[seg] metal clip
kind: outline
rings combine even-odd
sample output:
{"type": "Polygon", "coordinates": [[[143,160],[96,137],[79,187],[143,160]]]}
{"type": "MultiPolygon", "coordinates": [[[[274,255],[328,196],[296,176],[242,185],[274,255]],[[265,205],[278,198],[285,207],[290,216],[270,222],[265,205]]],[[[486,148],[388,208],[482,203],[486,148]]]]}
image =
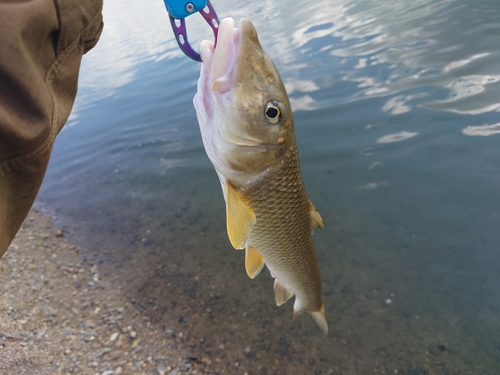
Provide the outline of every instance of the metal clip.
{"type": "Polygon", "coordinates": [[[201,62],[200,54],[193,49],[189,43],[187,33],[185,22],[185,18],[190,15],[199,12],[212,29],[214,34],[215,39],[214,44],[216,44],[219,24],[219,19],[210,1],[201,0],[203,1],[195,0],[189,2],[183,7],[169,3],[168,0],[164,0],[168,11],[171,23],[176,39],[181,50],[191,59],[201,62]]]}

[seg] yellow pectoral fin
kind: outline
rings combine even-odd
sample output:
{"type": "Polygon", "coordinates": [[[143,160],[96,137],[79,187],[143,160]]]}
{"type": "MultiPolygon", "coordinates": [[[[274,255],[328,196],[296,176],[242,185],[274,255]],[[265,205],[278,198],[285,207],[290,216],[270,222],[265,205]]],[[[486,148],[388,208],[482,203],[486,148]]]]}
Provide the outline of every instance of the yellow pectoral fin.
{"type": "Polygon", "coordinates": [[[309,199],[310,210],[311,226],[311,230],[312,232],[319,227],[324,229],[324,223],[322,218],[320,214],[310,200],[309,199]]]}
{"type": "Polygon", "coordinates": [[[294,295],[294,292],[289,289],[277,279],[275,279],[274,284],[275,301],[277,305],[277,306],[281,306],[283,304],[294,295]]]}
{"type": "Polygon", "coordinates": [[[261,255],[257,251],[256,249],[250,246],[246,246],[245,263],[246,271],[249,277],[253,279],[259,274],[264,266],[264,261],[261,255]]]}
{"type": "Polygon", "coordinates": [[[241,249],[245,248],[245,244],[249,235],[250,231],[256,220],[254,213],[240,197],[234,188],[226,180],[225,185],[226,211],[227,231],[232,246],[236,249],[241,249]]]}

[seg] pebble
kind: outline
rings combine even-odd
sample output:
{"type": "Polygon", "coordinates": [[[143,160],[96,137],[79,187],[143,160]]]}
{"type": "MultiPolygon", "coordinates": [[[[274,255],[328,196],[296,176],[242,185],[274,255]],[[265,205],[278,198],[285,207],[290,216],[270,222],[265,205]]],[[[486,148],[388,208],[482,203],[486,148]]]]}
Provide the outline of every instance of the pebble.
{"type": "MultiPolygon", "coordinates": [[[[110,291],[115,287],[109,283],[111,277],[98,267],[99,258],[79,255],[78,249],[67,245],[65,239],[56,239],[56,229],[44,228],[33,230],[29,240],[26,231],[9,248],[10,254],[6,254],[0,263],[0,294],[9,293],[20,298],[0,299],[0,310],[4,314],[0,320],[0,353],[12,342],[2,333],[6,331],[1,324],[12,325],[12,336],[27,338],[18,343],[20,356],[33,351],[43,353],[43,360],[38,363],[38,357],[34,357],[34,365],[44,366],[44,360],[63,369],[65,374],[119,375],[130,374],[178,375],[213,374],[215,364],[222,368],[227,365],[233,371],[243,375],[244,359],[241,363],[232,356],[231,343],[220,343],[219,358],[208,353],[209,357],[197,358],[185,351],[179,343],[185,343],[191,347],[202,346],[202,352],[213,352],[214,348],[207,344],[210,340],[198,332],[175,325],[162,326],[139,314],[131,306],[137,302],[132,299],[128,300],[100,288],[106,285],[110,291]],[[24,337],[23,328],[30,331],[24,337]],[[141,338],[133,327],[141,332],[141,338]]],[[[194,313],[191,319],[201,319],[202,313],[208,306],[201,304],[199,314],[194,313]]],[[[22,361],[20,367],[4,373],[9,374],[24,373],[22,361]]],[[[36,217],[30,228],[36,227],[42,218],[36,217]]],[[[194,274],[196,282],[204,277],[194,274]]],[[[0,355],[1,368],[5,358],[0,355]]],[[[155,305],[155,300],[150,298],[149,303],[155,305]]],[[[66,237],[61,229],[59,237],[66,237]]],[[[251,352],[247,346],[245,353],[251,352]]]]}
{"type": "Polygon", "coordinates": [[[135,340],[134,340],[131,346],[132,349],[136,348],[138,345],[140,341],[139,339],[135,340]]]}
{"type": "Polygon", "coordinates": [[[102,356],[112,351],[111,350],[111,349],[106,347],[102,349],[98,356],[102,356]]]}
{"type": "Polygon", "coordinates": [[[43,328],[39,330],[36,337],[39,341],[43,336],[44,336],[46,331],[45,330],[44,328],[43,328]]]}
{"type": "Polygon", "coordinates": [[[385,301],[385,304],[388,305],[392,304],[392,300],[389,298],[388,297],[385,301]]]}

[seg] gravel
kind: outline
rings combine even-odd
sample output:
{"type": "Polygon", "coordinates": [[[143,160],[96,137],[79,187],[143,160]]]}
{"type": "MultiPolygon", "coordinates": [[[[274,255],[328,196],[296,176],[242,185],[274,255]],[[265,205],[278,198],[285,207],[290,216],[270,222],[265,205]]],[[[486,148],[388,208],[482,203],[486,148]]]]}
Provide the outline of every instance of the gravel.
{"type": "Polygon", "coordinates": [[[130,302],[110,284],[106,277],[100,275],[99,266],[87,260],[78,249],[67,242],[63,230],[55,228],[51,220],[33,209],[0,263],[0,374],[50,374],[107,375],[130,374],[198,374],[213,373],[210,369],[211,359],[194,357],[178,335],[172,334],[172,330],[156,327],[130,302]]]}

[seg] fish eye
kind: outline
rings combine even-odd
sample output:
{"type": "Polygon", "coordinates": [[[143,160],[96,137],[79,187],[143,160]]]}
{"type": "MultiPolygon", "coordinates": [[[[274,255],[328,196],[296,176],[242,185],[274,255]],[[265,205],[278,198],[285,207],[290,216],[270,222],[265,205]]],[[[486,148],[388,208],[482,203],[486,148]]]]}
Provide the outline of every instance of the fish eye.
{"type": "Polygon", "coordinates": [[[266,120],[271,124],[277,124],[282,120],[285,115],[285,109],[284,105],[280,102],[275,100],[270,100],[267,104],[265,108],[265,112],[266,120]]]}

